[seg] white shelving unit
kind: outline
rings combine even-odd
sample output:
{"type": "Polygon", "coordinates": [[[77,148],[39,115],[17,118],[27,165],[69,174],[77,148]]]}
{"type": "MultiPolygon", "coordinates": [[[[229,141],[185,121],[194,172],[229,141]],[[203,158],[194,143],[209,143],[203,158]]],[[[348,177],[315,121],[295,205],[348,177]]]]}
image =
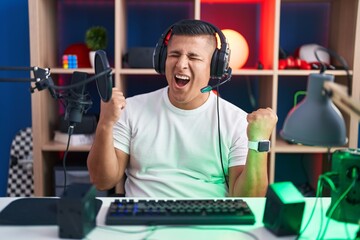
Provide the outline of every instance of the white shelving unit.
{"type": "MultiPolygon", "coordinates": [[[[279,79],[283,77],[305,77],[316,71],[298,70],[278,70],[278,59],[280,31],[281,5],[291,3],[306,3],[325,2],[331,4],[329,46],[345,58],[349,64],[353,75],[352,92],[354,98],[360,100],[360,25],[359,2],[355,0],[323,0],[319,1],[297,0],[262,0],[252,1],[248,0],[228,1],[209,0],[205,1],[197,0],[159,1],[132,0],[128,1],[122,0],[109,0],[104,2],[112,2],[114,6],[114,61],[113,70],[116,86],[126,91],[125,79],[130,76],[146,75],[158,77],[153,69],[129,69],[122,66],[122,56],[128,46],[127,40],[127,11],[129,4],[163,4],[172,3],[189,4],[194,15],[190,17],[197,19],[202,19],[204,8],[215,7],[219,4],[257,4],[261,9],[259,18],[267,20],[260,22],[266,25],[261,27],[260,33],[267,38],[269,43],[265,46],[260,45],[258,50],[263,56],[266,67],[262,70],[252,69],[233,70],[233,76],[255,76],[259,78],[259,97],[258,102],[261,107],[271,107],[278,112],[279,79]]],[[[51,194],[51,188],[52,170],[55,159],[59,159],[58,153],[65,150],[65,145],[56,143],[52,141],[54,129],[58,121],[57,104],[50,96],[48,92],[43,91],[32,95],[32,114],[35,196],[45,196],[51,194]]],[[[59,25],[57,17],[57,6],[60,1],[52,0],[29,0],[31,66],[50,67],[53,78],[56,80],[58,75],[70,74],[74,71],[61,68],[57,61],[59,56],[58,49],[58,37],[56,29],[59,25]]],[[[291,145],[282,140],[276,133],[282,127],[278,125],[271,138],[273,144],[269,157],[269,180],[273,183],[275,175],[276,154],[289,153],[310,154],[328,152],[326,148],[291,145]]],[[[358,144],[358,120],[344,114],[346,120],[349,140],[348,147],[356,148],[358,144]]],[[[345,82],[345,72],[338,70],[327,72],[336,75],[336,81],[345,82]]],[[[91,146],[70,147],[70,151],[87,152],[91,146]]],[[[89,73],[93,73],[92,68],[79,69],[89,73]]],[[[220,16],[214,16],[214,25],[220,16]]],[[[225,18],[238,18],[239,16],[229,16],[225,18]]],[[[162,19],[160,15],[154,17],[162,19]]]]}

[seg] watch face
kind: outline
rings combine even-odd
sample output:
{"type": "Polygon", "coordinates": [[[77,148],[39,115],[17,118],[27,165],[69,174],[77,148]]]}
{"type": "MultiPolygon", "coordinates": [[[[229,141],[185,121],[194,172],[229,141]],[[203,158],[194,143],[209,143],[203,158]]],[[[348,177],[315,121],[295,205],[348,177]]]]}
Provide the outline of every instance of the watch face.
{"type": "Polygon", "coordinates": [[[270,149],[270,142],[268,141],[260,141],[258,144],[258,151],[261,152],[268,152],[270,149]]]}

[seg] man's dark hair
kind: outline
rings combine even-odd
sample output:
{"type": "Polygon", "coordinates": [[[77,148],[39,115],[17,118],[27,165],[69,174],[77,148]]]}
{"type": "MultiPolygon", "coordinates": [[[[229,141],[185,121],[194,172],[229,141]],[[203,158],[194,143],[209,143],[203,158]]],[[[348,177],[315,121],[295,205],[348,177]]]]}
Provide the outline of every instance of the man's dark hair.
{"type": "Polygon", "coordinates": [[[212,25],[206,22],[199,20],[190,19],[186,19],[178,22],[173,26],[171,35],[214,35],[215,37],[216,29],[212,25]]]}

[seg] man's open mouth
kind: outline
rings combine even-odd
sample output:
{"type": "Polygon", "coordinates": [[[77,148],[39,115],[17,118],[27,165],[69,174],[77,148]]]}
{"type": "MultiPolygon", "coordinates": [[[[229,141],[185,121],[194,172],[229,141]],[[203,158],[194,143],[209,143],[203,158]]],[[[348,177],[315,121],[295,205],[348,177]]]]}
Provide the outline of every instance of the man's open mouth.
{"type": "Polygon", "coordinates": [[[176,76],[175,74],[175,78],[176,84],[180,87],[184,87],[188,82],[189,84],[190,78],[188,76],[182,75],[177,74],[176,76]]]}

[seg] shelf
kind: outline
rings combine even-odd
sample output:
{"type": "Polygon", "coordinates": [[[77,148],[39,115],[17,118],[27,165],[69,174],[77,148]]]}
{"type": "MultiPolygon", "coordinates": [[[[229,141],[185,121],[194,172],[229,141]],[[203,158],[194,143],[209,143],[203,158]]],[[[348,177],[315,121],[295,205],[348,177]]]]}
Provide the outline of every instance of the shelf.
{"type": "MultiPolygon", "coordinates": [[[[277,153],[326,153],[328,152],[328,148],[324,147],[306,146],[304,145],[293,144],[289,143],[284,140],[279,136],[277,136],[277,138],[275,146],[273,147],[273,151],[277,153]]],[[[335,148],[331,148],[330,151],[331,152],[335,151],[335,149],[343,148],[345,147],[339,147],[335,148]]]]}
{"type": "Polygon", "coordinates": [[[120,70],[120,74],[127,75],[157,75],[156,71],[153,69],[134,69],[128,68],[124,68],[120,70]]]}
{"type": "MultiPolygon", "coordinates": [[[[287,70],[277,70],[277,74],[280,76],[307,76],[310,74],[319,73],[319,70],[297,70],[289,69],[287,70]]],[[[343,70],[328,70],[324,73],[329,74],[336,76],[345,76],[347,75],[345,71],[343,70]]],[[[349,71],[350,74],[352,74],[352,71],[349,71]]]]}
{"type": "Polygon", "coordinates": [[[95,72],[93,68],[78,68],[72,69],[56,68],[51,68],[50,71],[52,74],[71,74],[75,71],[79,71],[89,73],[94,74],[95,72]]]}
{"type": "Polygon", "coordinates": [[[236,69],[232,71],[232,75],[236,76],[237,75],[245,75],[262,76],[272,76],[274,73],[275,72],[271,70],[267,70],[249,69],[236,69]]]}
{"type": "MultiPolygon", "coordinates": [[[[66,144],[58,143],[59,142],[50,141],[42,146],[42,150],[45,151],[65,151],[66,149],[66,144]]],[[[84,151],[89,151],[91,147],[91,145],[85,145],[71,146],[70,144],[69,149],[69,151],[80,151],[80,152],[84,151]]]]}

